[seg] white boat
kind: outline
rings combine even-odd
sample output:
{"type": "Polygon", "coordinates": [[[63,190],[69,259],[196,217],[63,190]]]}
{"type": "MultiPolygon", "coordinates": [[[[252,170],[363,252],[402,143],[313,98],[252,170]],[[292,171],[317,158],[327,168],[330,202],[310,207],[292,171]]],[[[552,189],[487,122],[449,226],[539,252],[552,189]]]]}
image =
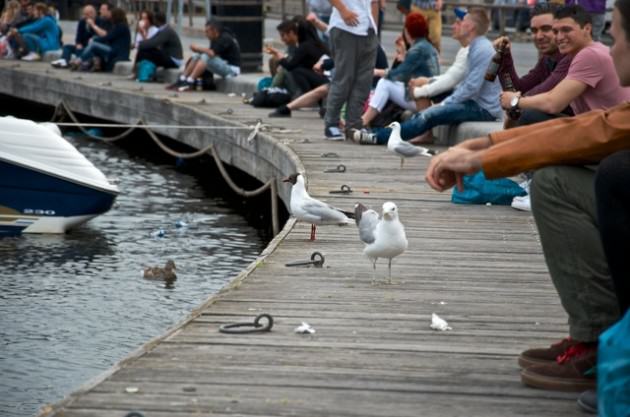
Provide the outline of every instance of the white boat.
{"type": "Polygon", "coordinates": [[[69,229],[109,210],[119,192],[118,188],[110,183],[102,172],[81,154],[75,147],[62,137],[57,125],[46,123],[39,124],[32,121],[10,117],[0,117],[0,236],[15,235],[22,233],[64,233],[69,229]]]}

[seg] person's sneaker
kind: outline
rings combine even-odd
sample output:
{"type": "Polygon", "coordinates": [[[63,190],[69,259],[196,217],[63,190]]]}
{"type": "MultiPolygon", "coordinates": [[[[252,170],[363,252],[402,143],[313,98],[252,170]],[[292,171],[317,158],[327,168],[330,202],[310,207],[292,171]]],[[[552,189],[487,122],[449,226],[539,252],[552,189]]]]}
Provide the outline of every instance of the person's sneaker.
{"type": "Polygon", "coordinates": [[[176,90],[180,87],[186,84],[186,82],[185,80],[177,79],[178,80],[171,84],[165,87],[168,90],[176,90]]]}
{"type": "Polygon", "coordinates": [[[290,109],[285,105],[281,105],[280,107],[276,108],[273,112],[269,113],[268,117],[274,118],[275,117],[291,117],[291,109],[290,109]]]}
{"type": "Polygon", "coordinates": [[[176,91],[182,92],[193,91],[195,90],[195,86],[194,82],[186,82],[176,89],[178,90],[176,91]]]}
{"type": "Polygon", "coordinates": [[[68,68],[69,64],[68,63],[65,59],[61,58],[51,62],[51,66],[52,66],[55,68],[68,68]]]}
{"type": "Polygon", "coordinates": [[[531,204],[530,195],[526,195],[524,196],[517,196],[513,198],[511,205],[514,208],[518,210],[525,211],[530,211],[531,213],[531,204]]]}
{"type": "Polygon", "coordinates": [[[555,362],[559,356],[563,355],[569,348],[580,343],[581,342],[576,341],[569,337],[567,337],[554,344],[547,348],[535,348],[526,350],[521,353],[518,359],[519,366],[524,369],[531,366],[555,362]]]}
{"type": "Polygon", "coordinates": [[[345,140],[345,138],[339,127],[335,126],[326,126],[325,129],[324,133],[325,137],[327,140],[336,141],[341,141],[345,140]]]}
{"type": "Polygon", "coordinates": [[[521,373],[521,380],[524,385],[547,390],[560,391],[582,391],[595,388],[596,384],[595,373],[595,369],[597,361],[597,345],[594,343],[580,343],[568,348],[566,352],[558,357],[556,361],[545,364],[531,366],[525,369],[521,373]]]}
{"type": "Polygon", "coordinates": [[[595,390],[587,390],[581,394],[578,398],[577,403],[580,408],[586,412],[593,414],[597,414],[598,410],[597,403],[597,395],[595,390]]]}
{"type": "Polygon", "coordinates": [[[377,139],[375,134],[370,132],[365,129],[352,129],[349,131],[349,135],[353,142],[363,145],[373,145],[377,144],[377,139]]]}
{"type": "Polygon", "coordinates": [[[34,52],[29,52],[29,53],[21,58],[21,60],[26,61],[37,61],[41,60],[41,57],[38,53],[34,52]]]}

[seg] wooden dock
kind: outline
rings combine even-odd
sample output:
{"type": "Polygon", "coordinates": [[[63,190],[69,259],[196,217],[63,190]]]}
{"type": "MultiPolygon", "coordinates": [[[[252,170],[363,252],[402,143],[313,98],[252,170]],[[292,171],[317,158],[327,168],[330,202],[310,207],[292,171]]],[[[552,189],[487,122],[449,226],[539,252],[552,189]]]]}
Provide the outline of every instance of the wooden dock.
{"type": "MultiPolygon", "coordinates": [[[[261,118],[276,127],[274,137],[296,151],[305,168],[311,195],[350,210],[357,200],[379,210],[384,201],[396,202],[409,239],[409,250],[393,262],[394,284],[371,285],[372,269],[354,226],[318,228],[317,242],[308,241],[310,226],[290,221],[262,255],[230,285],[169,332],[147,343],[98,379],[88,383],[60,403],[43,408],[41,416],[86,417],[124,416],[130,410],[139,410],[147,417],[222,416],[411,416],[539,416],[579,416],[574,394],[540,391],[522,386],[516,359],[520,351],[531,346],[545,346],[567,334],[566,318],[547,272],[532,215],[508,207],[458,205],[450,204],[450,195],[432,192],[423,179],[428,159],[418,157],[399,169],[399,159],[381,147],[323,140],[323,124],[315,112],[297,111],[291,119],[267,119],[268,110],[258,110],[240,103],[240,98],[223,94],[191,93],[170,100],[176,105],[196,104],[200,110],[237,121],[261,118]],[[250,321],[261,312],[271,314],[276,322],[270,333],[227,335],[217,331],[221,324],[250,321]],[[308,258],[314,250],[325,254],[324,268],[287,268],[284,263],[308,258]],[[449,322],[453,329],[442,333],[429,328],[433,311],[449,322]],[[313,335],[298,335],[293,330],[305,320],[317,330],[313,335]],[[350,195],[329,194],[344,183],[354,189],[350,195]],[[347,167],[346,173],[324,173],[340,163],[347,167]],[[321,157],[331,151],[339,157],[321,157]],[[236,110],[231,114],[224,114],[227,107],[236,110]]],[[[112,87],[134,92],[138,85],[118,77],[112,87]]],[[[162,85],[144,85],[142,94],[166,95],[162,85]]],[[[84,74],[97,85],[113,76],[84,74]]],[[[378,277],[382,282],[387,275],[386,261],[379,262],[378,277]]],[[[25,71],[36,66],[22,64],[25,71]]]]}

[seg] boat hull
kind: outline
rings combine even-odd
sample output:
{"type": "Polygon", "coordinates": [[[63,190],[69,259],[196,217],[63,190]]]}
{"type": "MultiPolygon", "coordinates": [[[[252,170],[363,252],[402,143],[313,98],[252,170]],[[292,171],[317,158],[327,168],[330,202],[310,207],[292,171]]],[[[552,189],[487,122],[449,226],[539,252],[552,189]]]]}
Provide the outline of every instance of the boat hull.
{"type": "Polygon", "coordinates": [[[17,235],[21,233],[64,233],[69,229],[109,210],[113,204],[117,194],[78,183],[8,161],[0,158],[0,236],[17,235]]]}

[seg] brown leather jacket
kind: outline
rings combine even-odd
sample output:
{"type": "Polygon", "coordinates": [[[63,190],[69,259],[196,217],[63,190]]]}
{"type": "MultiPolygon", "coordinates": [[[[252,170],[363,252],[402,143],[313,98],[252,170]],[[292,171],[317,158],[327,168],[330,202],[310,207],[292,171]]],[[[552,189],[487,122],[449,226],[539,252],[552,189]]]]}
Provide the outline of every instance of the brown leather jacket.
{"type": "Polygon", "coordinates": [[[515,175],[521,172],[551,165],[576,164],[592,164],[617,151],[630,148],[630,103],[624,103],[606,110],[597,110],[585,113],[575,117],[556,119],[542,123],[491,133],[489,137],[493,145],[485,151],[482,157],[482,167],[487,178],[497,178],[515,175]]]}

